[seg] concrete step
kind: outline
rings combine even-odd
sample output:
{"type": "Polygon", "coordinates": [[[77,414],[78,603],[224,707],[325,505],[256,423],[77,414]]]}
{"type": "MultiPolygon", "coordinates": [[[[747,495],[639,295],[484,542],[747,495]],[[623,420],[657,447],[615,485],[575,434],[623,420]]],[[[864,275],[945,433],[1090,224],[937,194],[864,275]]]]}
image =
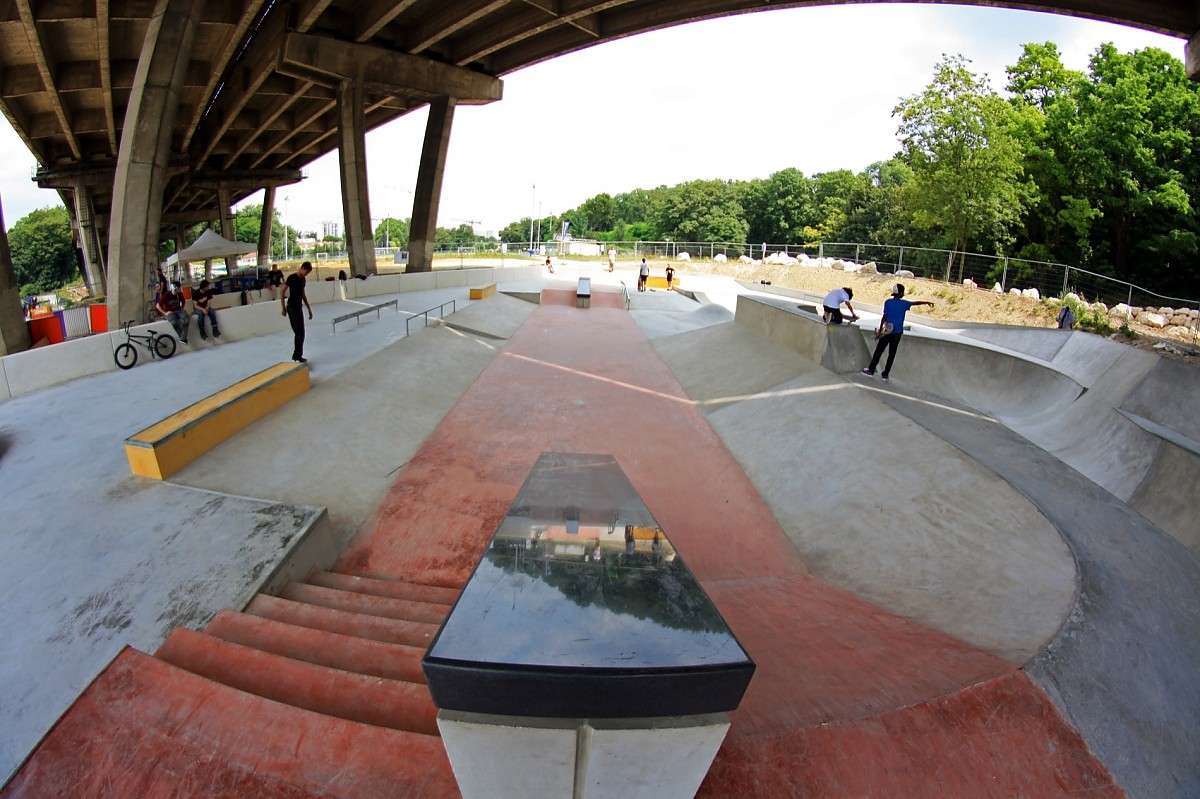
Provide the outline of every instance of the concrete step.
{"type": "Polygon", "coordinates": [[[0,794],[4,798],[188,796],[192,797],[412,797],[447,799],[460,796],[442,742],[433,736],[356,723],[264,699],[206,679],[128,647],[83,691],[0,794]]]}
{"type": "Polygon", "coordinates": [[[260,593],[246,606],[245,613],[308,628],[389,643],[411,646],[427,650],[438,630],[437,624],[401,620],[340,610],[272,596],[260,593]]]}
{"type": "Polygon", "coordinates": [[[439,734],[436,722],[437,710],[425,685],[364,675],[284,657],[226,641],[183,628],[177,628],[157,652],[157,657],[184,669],[245,692],[304,709],[361,723],[435,736],[439,734]]]}
{"type": "Polygon", "coordinates": [[[285,599],[357,613],[395,619],[440,625],[450,610],[448,605],[391,598],[289,581],[278,595],[285,599]]]}
{"type": "Polygon", "coordinates": [[[319,586],[392,598],[436,604],[453,605],[461,589],[387,579],[363,577],[327,571],[314,571],[304,582],[319,586]]]}
{"type": "Polygon", "coordinates": [[[277,655],[337,669],[394,680],[424,684],[425,678],[421,665],[424,648],[392,644],[308,628],[247,614],[224,610],[219,612],[205,629],[206,634],[228,642],[254,648],[277,655]]]}

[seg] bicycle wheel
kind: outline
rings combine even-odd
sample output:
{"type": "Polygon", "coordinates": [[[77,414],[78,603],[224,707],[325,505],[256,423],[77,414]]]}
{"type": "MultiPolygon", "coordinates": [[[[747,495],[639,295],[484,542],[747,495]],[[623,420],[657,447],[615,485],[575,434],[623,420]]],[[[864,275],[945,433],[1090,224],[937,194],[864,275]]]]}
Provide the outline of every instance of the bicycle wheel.
{"type": "Polygon", "coordinates": [[[169,335],[163,335],[156,338],[154,345],[155,351],[159,357],[164,359],[169,358],[176,352],[177,343],[175,339],[169,335]]]}
{"type": "Polygon", "coordinates": [[[131,344],[127,342],[119,345],[114,352],[114,358],[117,366],[122,369],[131,369],[136,363],[138,358],[138,354],[135,347],[131,344]]]}

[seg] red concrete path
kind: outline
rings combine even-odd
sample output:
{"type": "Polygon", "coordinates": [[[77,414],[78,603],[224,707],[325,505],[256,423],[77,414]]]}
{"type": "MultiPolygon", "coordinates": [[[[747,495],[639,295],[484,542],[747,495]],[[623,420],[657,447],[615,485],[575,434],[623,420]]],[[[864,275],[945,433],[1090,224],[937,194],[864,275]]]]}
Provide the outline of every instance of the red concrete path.
{"type": "Polygon", "coordinates": [[[703,794],[799,795],[1092,796],[1119,795],[1107,773],[1044,695],[1011,664],[812,578],[759,495],[614,294],[595,294],[591,309],[577,309],[569,292],[545,292],[541,305],[437,428],[399,477],[370,525],[356,538],[338,564],[339,571],[462,586],[539,454],[548,451],[612,453],[759,667],[703,794]]]}

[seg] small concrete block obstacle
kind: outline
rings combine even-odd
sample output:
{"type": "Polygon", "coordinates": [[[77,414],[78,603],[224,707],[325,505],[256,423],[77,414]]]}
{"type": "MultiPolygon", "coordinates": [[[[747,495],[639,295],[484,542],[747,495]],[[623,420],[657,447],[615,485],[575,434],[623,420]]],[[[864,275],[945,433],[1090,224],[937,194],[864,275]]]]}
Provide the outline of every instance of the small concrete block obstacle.
{"type": "Polygon", "coordinates": [[[472,300],[480,300],[495,294],[496,290],[496,284],[492,283],[484,286],[472,287],[469,290],[469,298],[472,300]]]}
{"type": "Polygon", "coordinates": [[[280,363],[238,382],[167,417],[125,440],[125,449],[133,474],[162,480],[179,470],[196,458],[310,388],[308,365],[299,363],[280,363]]]}
{"type": "Polygon", "coordinates": [[[647,277],[647,281],[646,284],[648,288],[657,288],[666,289],[680,285],[678,278],[677,278],[672,281],[671,287],[668,286],[665,276],[652,275],[647,277]]]}
{"type": "Polygon", "coordinates": [[[577,308],[590,308],[591,300],[591,281],[589,277],[580,277],[578,283],[576,297],[576,304],[577,308]]]}

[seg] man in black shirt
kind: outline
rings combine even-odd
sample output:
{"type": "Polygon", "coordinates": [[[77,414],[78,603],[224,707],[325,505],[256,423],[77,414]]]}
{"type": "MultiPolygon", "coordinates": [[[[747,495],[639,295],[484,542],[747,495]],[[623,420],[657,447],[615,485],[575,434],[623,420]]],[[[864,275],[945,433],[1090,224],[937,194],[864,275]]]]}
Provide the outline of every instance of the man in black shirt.
{"type": "Polygon", "coordinates": [[[210,281],[203,279],[200,283],[198,288],[192,292],[193,312],[196,317],[200,335],[202,339],[207,339],[206,324],[206,318],[211,321],[212,330],[214,338],[221,338],[215,309],[210,306],[213,293],[210,287],[210,281]]]}
{"type": "Polygon", "coordinates": [[[310,262],[304,261],[298,271],[286,279],[281,297],[282,315],[288,316],[294,335],[294,348],[292,360],[303,363],[308,361],[303,356],[303,347],[305,336],[305,327],[303,310],[307,309],[308,319],[312,320],[313,314],[305,293],[306,278],[313,270],[310,262]]]}

